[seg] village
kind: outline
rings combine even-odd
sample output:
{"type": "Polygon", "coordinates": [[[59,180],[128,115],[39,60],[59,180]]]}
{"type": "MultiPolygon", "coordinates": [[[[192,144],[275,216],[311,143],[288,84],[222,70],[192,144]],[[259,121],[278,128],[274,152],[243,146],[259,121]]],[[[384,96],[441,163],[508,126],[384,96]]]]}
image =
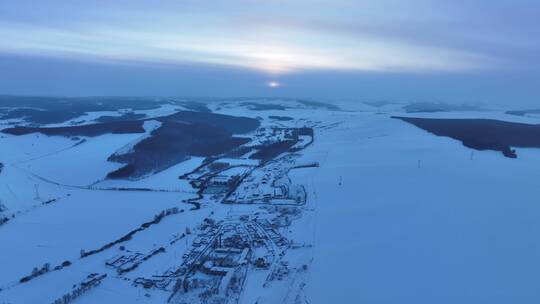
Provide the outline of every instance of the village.
{"type": "MultiPolygon", "coordinates": [[[[288,176],[289,171],[296,168],[315,167],[319,164],[298,164],[299,150],[293,147],[293,152],[287,151],[270,160],[255,161],[250,158],[216,158],[179,178],[189,180],[192,186],[198,190],[198,198],[190,201],[200,206],[213,208],[212,216],[207,218],[196,229],[188,232],[193,234],[191,248],[184,254],[177,267],[172,267],[165,272],[147,277],[139,277],[134,280],[134,285],[145,290],[159,290],[170,293],[168,299],[170,303],[186,304],[190,303],[238,303],[242,297],[248,276],[250,282],[260,284],[259,288],[269,287],[274,281],[286,280],[288,274],[293,270],[307,268],[307,264],[297,265],[291,264],[283,258],[288,251],[311,246],[303,243],[301,247],[283,234],[293,222],[301,217],[307,202],[307,195],[303,186],[294,184],[288,176]]],[[[271,137],[282,132],[265,132],[266,143],[271,145],[282,140],[281,135],[276,138],[271,137]]],[[[284,130],[285,134],[293,134],[294,132],[284,130]]],[[[298,146],[298,140],[290,147],[298,146]]],[[[141,259],[142,255],[133,258],[141,259]]],[[[304,140],[311,143],[312,139],[304,140]]]]}
{"type": "MultiPolygon", "coordinates": [[[[302,286],[303,279],[297,279],[309,268],[311,243],[307,242],[298,242],[292,234],[294,230],[291,226],[309,212],[308,195],[303,185],[295,184],[289,176],[291,170],[309,167],[317,167],[319,163],[303,163],[299,161],[302,150],[313,143],[313,130],[309,128],[288,128],[281,126],[265,126],[257,130],[249,142],[235,151],[205,159],[200,165],[177,178],[192,187],[191,197],[182,200],[179,205],[160,211],[153,218],[99,246],[92,248],[81,248],[79,256],[66,259],[60,264],[54,263],[36,267],[11,285],[2,286],[3,289],[10,289],[18,284],[26,285],[30,281],[40,281],[47,277],[64,276],[76,265],[98,263],[88,267],[95,271],[89,276],[73,282],[72,289],[64,288],[53,303],[71,303],[88,293],[108,284],[127,284],[135,288],[140,296],[151,302],[157,301],[177,304],[206,303],[224,304],[253,303],[259,296],[255,291],[263,289],[275,291],[281,289],[275,296],[285,296],[298,293],[302,286]],[[175,231],[169,230],[157,240],[144,246],[133,240],[145,234],[157,232],[166,218],[197,211],[205,212],[207,216],[175,231]],[[166,267],[154,268],[156,261],[168,259],[166,267]],[[295,257],[302,251],[300,260],[295,257]]],[[[142,188],[112,188],[106,191],[150,191],[142,188]]],[[[94,191],[102,191],[97,188],[88,188],[94,191]]],[[[0,212],[4,208],[0,201],[0,212]]]]}

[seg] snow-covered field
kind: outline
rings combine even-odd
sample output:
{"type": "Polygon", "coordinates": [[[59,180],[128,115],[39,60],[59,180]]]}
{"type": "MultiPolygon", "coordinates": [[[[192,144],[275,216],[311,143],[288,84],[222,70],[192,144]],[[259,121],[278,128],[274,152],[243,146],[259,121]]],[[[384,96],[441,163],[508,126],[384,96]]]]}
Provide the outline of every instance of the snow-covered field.
{"type": "MultiPolygon", "coordinates": [[[[310,303],[491,303],[537,303],[540,299],[540,289],[536,283],[540,278],[540,221],[539,189],[540,173],[540,149],[519,149],[520,158],[516,160],[505,158],[493,151],[473,152],[452,139],[437,137],[414,127],[386,117],[367,113],[333,119],[346,121],[340,128],[319,132],[316,143],[305,154],[306,159],[320,159],[322,167],[293,172],[292,178],[308,187],[316,206],[316,236],[313,267],[310,282],[307,286],[310,303]]],[[[483,117],[482,113],[472,114],[468,117],[483,117]]]]}
{"type": "MultiPolygon", "coordinates": [[[[261,117],[261,128],[314,128],[314,143],[294,153],[283,153],[270,163],[239,157],[224,156],[218,161],[231,167],[215,174],[205,168],[203,157],[192,157],[163,171],[137,180],[105,179],[106,174],[122,165],[107,161],[108,156],[135,143],[147,134],[110,134],[89,138],[70,138],[32,134],[20,136],[0,134],[0,202],[9,221],[0,226],[0,303],[50,303],[68,293],[91,273],[108,274],[102,282],[75,299],[74,303],[182,303],[204,288],[204,280],[215,280],[218,276],[202,266],[203,261],[215,261],[225,246],[227,234],[232,239],[262,237],[250,247],[249,263],[237,261],[227,300],[222,294],[209,296],[220,303],[475,303],[540,303],[540,257],[540,149],[517,149],[519,158],[510,160],[497,151],[475,151],[450,138],[436,136],[390,116],[445,118],[485,118],[528,123],[540,123],[539,117],[507,115],[500,111],[430,113],[403,113],[396,104],[385,109],[352,102],[337,102],[343,112],[295,104],[284,110],[253,111],[249,106],[209,104],[209,108],[218,113],[238,116],[261,117]],[[139,263],[137,268],[123,273],[107,263],[122,255],[139,263]],[[220,187],[230,186],[229,178],[240,183],[230,197],[218,192],[205,194],[197,185],[220,187]],[[68,260],[72,265],[40,275],[27,282],[18,281],[46,263],[52,268],[68,260]],[[137,281],[175,278],[165,287],[143,288],[137,281]],[[120,239],[121,241],[87,257],[82,254],[120,239]],[[174,210],[155,223],[144,226],[163,210],[174,210]],[[178,289],[172,287],[183,279],[190,287],[178,289]],[[262,266],[255,266],[256,256],[264,257],[262,266]],[[293,120],[275,120],[271,116],[291,117],[293,120]],[[183,266],[187,274],[172,274],[183,266]],[[246,200],[259,192],[262,199],[246,200]],[[121,238],[135,229],[135,234],[125,240],[121,238]],[[190,172],[195,172],[182,180],[178,177],[190,172]],[[304,190],[306,199],[297,197],[304,190]],[[186,264],[193,256],[195,263],[186,264]]],[[[282,138],[283,133],[266,131],[245,146],[256,146],[270,139],[282,138]]],[[[173,111],[165,106],[147,114],[153,116],[173,111]]],[[[290,100],[275,100],[278,104],[289,105],[290,100]]],[[[87,117],[100,117],[94,112],[87,117]]]]}

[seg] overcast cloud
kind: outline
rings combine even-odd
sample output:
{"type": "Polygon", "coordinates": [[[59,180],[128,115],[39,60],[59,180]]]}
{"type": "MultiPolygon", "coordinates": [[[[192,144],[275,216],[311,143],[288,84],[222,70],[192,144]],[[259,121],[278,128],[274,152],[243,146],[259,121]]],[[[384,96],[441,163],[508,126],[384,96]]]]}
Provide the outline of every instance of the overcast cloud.
{"type": "Polygon", "coordinates": [[[11,71],[0,75],[0,93],[100,95],[104,94],[209,95],[208,85],[214,85],[216,95],[284,95],[376,98],[379,92],[380,98],[427,99],[473,102],[494,102],[533,105],[540,101],[538,87],[540,64],[540,2],[530,0],[513,1],[505,0],[480,1],[400,0],[330,1],[284,0],[144,1],[140,0],[98,1],[61,0],[55,1],[18,0],[0,2],[0,68],[11,71]],[[48,83],[71,78],[63,88],[37,83],[40,75],[48,83]],[[135,87],[129,84],[137,77],[151,80],[153,75],[156,83],[135,87]],[[268,90],[263,84],[269,80],[278,80],[286,84],[277,90],[268,90]],[[101,79],[116,80],[118,85],[99,86],[101,79]]]}

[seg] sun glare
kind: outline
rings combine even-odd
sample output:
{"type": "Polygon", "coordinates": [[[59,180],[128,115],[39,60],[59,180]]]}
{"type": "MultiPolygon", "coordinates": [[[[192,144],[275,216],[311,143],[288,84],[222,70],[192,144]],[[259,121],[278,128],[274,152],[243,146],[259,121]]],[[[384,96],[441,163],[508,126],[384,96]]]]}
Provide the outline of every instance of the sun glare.
{"type": "Polygon", "coordinates": [[[272,88],[276,88],[281,86],[281,84],[279,82],[275,81],[271,81],[267,83],[268,87],[272,88]]]}

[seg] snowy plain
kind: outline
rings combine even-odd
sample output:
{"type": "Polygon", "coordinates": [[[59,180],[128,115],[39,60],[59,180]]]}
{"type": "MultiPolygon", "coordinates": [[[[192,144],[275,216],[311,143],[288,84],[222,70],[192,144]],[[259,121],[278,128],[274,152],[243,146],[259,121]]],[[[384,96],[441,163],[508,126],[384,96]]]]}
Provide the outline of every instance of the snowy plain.
{"type": "MultiPolygon", "coordinates": [[[[435,136],[415,127],[383,116],[367,113],[346,117],[334,117],[338,121],[346,121],[338,128],[319,132],[316,143],[304,154],[306,158],[321,159],[321,168],[293,172],[292,178],[306,185],[311,191],[316,207],[316,236],[313,268],[307,290],[311,303],[350,302],[384,303],[537,303],[540,298],[540,290],[536,284],[540,279],[540,243],[537,236],[540,232],[540,207],[538,203],[540,172],[540,151],[536,149],[519,149],[520,159],[508,159],[493,151],[472,151],[454,140],[435,136]]],[[[425,117],[472,117],[501,118],[507,115],[474,113],[425,115],[425,117]]]]}
{"type": "MultiPolygon", "coordinates": [[[[540,149],[518,149],[519,159],[505,158],[497,151],[475,151],[450,138],[438,137],[399,120],[391,119],[392,115],[441,118],[485,118],[539,124],[540,118],[514,116],[494,111],[407,114],[394,108],[384,111],[356,103],[338,103],[345,111],[306,108],[281,110],[256,111],[243,107],[209,105],[217,113],[251,117],[263,117],[262,127],[274,124],[292,127],[310,126],[315,128],[315,142],[300,154],[301,163],[318,162],[320,167],[290,170],[289,177],[306,188],[308,198],[304,215],[282,233],[297,243],[313,243],[309,250],[294,251],[287,259],[312,260],[308,272],[300,279],[307,284],[303,290],[308,303],[538,303],[540,299],[540,221],[540,186],[540,149]],[[270,116],[292,116],[292,121],[271,122],[270,116]]],[[[103,263],[117,252],[118,248],[84,259],[79,259],[79,250],[97,248],[122,236],[166,208],[179,207],[186,212],[165,219],[159,225],[143,231],[125,245],[129,249],[147,252],[189,228],[194,229],[207,217],[228,213],[233,207],[210,203],[197,210],[182,201],[195,197],[195,190],[178,176],[193,170],[202,163],[202,158],[193,158],[154,175],[138,180],[102,180],[106,174],[121,165],[107,161],[108,156],[137,139],[142,134],[104,135],[87,139],[83,143],[65,138],[31,134],[18,137],[4,134],[0,138],[0,156],[5,168],[0,175],[0,199],[16,217],[0,229],[0,242],[10,248],[0,251],[0,303],[50,303],[89,273],[103,268],[103,263]],[[67,259],[74,263],[71,267],[47,274],[26,284],[18,284],[17,280],[45,263],[58,264],[67,259]],[[109,187],[148,188],[161,191],[109,191],[109,187]],[[38,203],[44,199],[57,199],[47,206],[38,203]]],[[[148,297],[143,289],[131,287],[131,281],[109,280],[76,301],[82,303],[166,303],[167,296],[158,292],[148,297]]],[[[163,271],[179,261],[195,237],[188,236],[169,250],[144,264],[129,278],[163,271]]],[[[275,295],[296,282],[286,281],[261,290],[255,282],[265,280],[254,276],[248,278],[240,303],[272,303],[285,298],[275,295]]],[[[249,212],[251,207],[238,207],[238,212],[249,212]]],[[[287,303],[295,303],[294,297],[285,297],[287,303]]]]}

